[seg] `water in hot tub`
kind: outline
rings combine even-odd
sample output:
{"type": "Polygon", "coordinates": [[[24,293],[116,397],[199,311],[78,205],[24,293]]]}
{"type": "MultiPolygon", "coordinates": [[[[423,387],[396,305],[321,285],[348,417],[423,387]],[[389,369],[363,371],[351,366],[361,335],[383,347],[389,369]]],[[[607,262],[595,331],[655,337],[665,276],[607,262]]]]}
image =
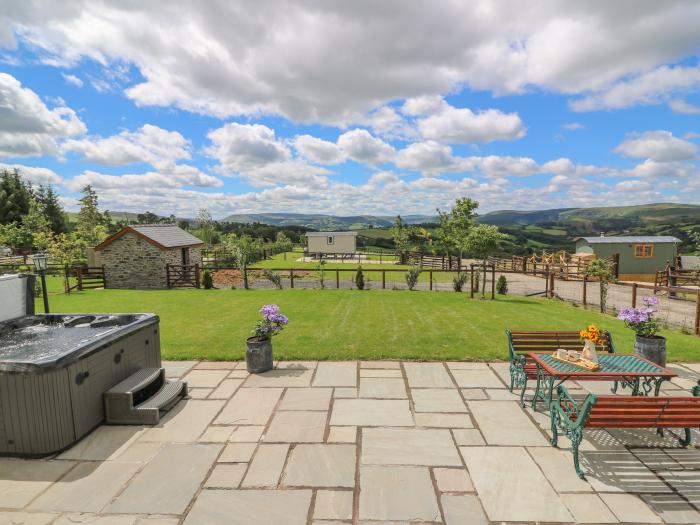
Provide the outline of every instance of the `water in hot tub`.
{"type": "Polygon", "coordinates": [[[116,330],[119,326],[94,327],[86,323],[68,327],[61,323],[41,323],[17,328],[0,335],[0,361],[36,363],[40,363],[45,360],[53,360],[105,335],[116,330]]]}

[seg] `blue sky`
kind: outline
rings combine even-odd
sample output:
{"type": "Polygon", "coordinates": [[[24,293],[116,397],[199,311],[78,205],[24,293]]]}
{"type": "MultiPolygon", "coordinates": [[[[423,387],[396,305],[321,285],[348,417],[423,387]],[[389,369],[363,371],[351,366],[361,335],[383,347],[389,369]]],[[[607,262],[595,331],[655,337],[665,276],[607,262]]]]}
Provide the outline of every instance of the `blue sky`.
{"type": "Polygon", "coordinates": [[[101,6],[93,2],[68,0],[55,10],[39,0],[0,7],[0,111],[0,166],[19,169],[29,181],[55,185],[68,209],[73,209],[81,186],[92,184],[106,209],[194,216],[200,208],[208,208],[217,219],[231,213],[296,212],[355,214],[432,213],[464,195],[480,200],[482,210],[618,205],[654,202],[700,203],[700,59],[699,4],[693,1],[645,2],[622,1],[595,9],[555,1],[513,2],[355,2],[209,2],[204,8],[194,0],[168,4],[101,6]]]}

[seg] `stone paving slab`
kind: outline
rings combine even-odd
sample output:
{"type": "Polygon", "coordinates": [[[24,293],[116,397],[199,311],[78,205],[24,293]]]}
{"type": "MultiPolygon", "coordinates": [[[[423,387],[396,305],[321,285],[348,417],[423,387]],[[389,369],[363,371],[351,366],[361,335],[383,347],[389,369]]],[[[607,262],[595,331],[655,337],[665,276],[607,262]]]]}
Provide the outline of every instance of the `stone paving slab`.
{"type": "Polygon", "coordinates": [[[200,494],[183,524],[188,525],[269,525],[273,524],[286,525],[306,525],[312,494],[311,490],[209,490],[205,490],[200,494]]]}
{"type": "Polygon", "coordinates": [[[520,521],[571,522],[573,518],[537,465],[525,452],[522,447],[461,447],[461,451],[477,492],[489,518],[495,521],[520,521]]]}
{"type": "Polygon", "coordinates": [[[443,429],[411,429],[389,428],[368,428],[363,430],[361,464],[376,465],[406,465],[429,466],[462,466],[460,457],[449,430],[443,429]]]}
{"type": "MultiPolygon", "coordinates": [[[[0,460],[0,525],[64,525],[87,522],[93,525],[260,524],[349,525],[521,523],[673,523],[700,522],[700,432],[693,430],[691,447],[680,449],[671,430],[660,438],[653,429],[586,430],[581,447],[581,464],[588,478],[584,482],[575,475],[568,439],[561,437],[559,450],[548,445],[550,420],[546,407],[522,409],[505,386],[509,381],[508,363],[367,361],[363,362],[308,362],[279,362],[267,374],[249,375],[243,362],[198,362],[166,363],[169,378],[188,376],[194,384],[190,399],[179,403],[155,427],[103,426],[53,460],[0,460]]],[[[665,386],[663,396],[687,395],[682,388],[700,377],[691,365],[672,365],[683,377],[665,386]]],[[[611,384],[580,384],[607,394],[611,384]]]]}
{"type": "Polygon", "coordinates": [[[404,467],[366,466],[360,467],[360,486],[359,519],[365,520],[441,521],[436,497],[434,492],[429,470],[424,467],[404,467]]]}
{"type": "Polygon", "coordinates": [[[189,504],[192,498],[206,478],[221,449],[221,445],[209,444],[170,444],[163,449],[146,467],[137,474],[126,489],[116,499],[109,508],[107,512],[118,513],[173,514],[182,514],[189,504]]]}

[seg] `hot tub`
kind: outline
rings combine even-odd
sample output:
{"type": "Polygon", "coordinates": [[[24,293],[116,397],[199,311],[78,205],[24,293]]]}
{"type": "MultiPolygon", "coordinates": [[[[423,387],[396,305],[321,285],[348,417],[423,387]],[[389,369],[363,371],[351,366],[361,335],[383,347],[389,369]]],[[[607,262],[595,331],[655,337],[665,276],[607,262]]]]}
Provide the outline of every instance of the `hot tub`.
{"type": "MultiPolygon", "coordinates": [[[[105,419],[103,393],[142,368],[160,368],[159,316],[146,313],[118,314],[65,314],[25,315],[0,321],[0,455],[43,456],[63,450],[87,434],[105,419]]],[[[3,286],[0,281],[0,293],[4,302],[3,286]]]]}

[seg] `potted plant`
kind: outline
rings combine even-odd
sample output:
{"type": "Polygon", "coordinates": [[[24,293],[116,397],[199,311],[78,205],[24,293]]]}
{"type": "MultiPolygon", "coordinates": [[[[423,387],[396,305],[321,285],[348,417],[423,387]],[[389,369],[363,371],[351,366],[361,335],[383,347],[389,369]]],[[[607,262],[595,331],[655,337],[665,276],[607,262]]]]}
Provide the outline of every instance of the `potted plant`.
{"type": "Polygon", "coordinates": [[[252,332],[253,335],[246,340],[246,366],[249,373],[260,373],[268,371],[273,368],[272,345],[272,337],[280,333],[288,323],[288,318],[279,312],[279,306],[275,304],[265,305],[258,311],[262,317],[257,323],[252,332]]]}
{"type": "Polygon", "coordinates": [[[634,349],[634,353],[663,367],[666,367],[666,338],[657,334],[662,330],[658,319],[654,318],[659,301],[656,296],[643,298],[644,306],[640,308],[625,308],[621,309],[618,315],[618,319],[623,320],[626,326],[634,330],[636,336],[634,349]]]}
{"type": "Polygon", "coordinates": [[[603,342],[602,332],[596,325],[590,325],[584,330],[580,331],[580,336],[584,342],[584,346],[581,357],[594,363],[598,362],[596,347],[599,344],[603,342]]]}

